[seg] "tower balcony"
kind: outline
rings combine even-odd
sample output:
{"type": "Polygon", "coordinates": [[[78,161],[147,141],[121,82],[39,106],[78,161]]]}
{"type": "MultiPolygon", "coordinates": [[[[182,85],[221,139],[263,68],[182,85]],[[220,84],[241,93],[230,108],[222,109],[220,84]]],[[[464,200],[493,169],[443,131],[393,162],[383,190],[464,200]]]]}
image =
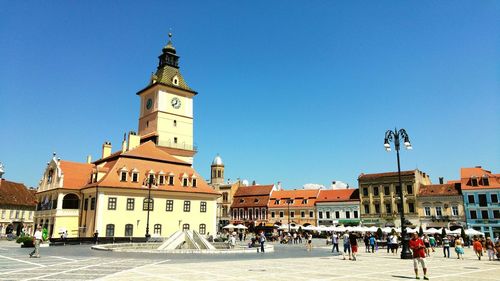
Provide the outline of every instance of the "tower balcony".
{"type": "Polygon", "coordinates": [[[158,141],[157,145],[159,146],[177,149],[192,151],[196,153],[198,151],[197,146],[184,143],[177,143],[171,142],[170,140],[168,141],[158,141]]]}

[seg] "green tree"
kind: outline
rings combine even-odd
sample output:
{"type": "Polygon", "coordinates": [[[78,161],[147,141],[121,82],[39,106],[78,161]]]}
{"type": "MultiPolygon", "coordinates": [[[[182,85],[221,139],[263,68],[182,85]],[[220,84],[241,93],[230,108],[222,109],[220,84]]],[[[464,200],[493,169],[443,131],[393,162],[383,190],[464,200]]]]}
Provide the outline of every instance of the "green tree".
{"type": "Polygon", "coordinates": [[[383,233],[381,228],[380,227],[378,228],[376,234],[377,232],[377,237],[378,239],[382,239],[383,233]]]}
{"type": "Polygon", "coordinates": [[[442,237],[446,237],[446,232],[444,226],[442,229],[442,234],[441,232],[442,237]]]}
{"type": "Polygon", "coordinates": [[[419,230],[418,232],[420,237],[422,237],[424,233],[422,226],[421,227],[420,225],[419,230]]]}

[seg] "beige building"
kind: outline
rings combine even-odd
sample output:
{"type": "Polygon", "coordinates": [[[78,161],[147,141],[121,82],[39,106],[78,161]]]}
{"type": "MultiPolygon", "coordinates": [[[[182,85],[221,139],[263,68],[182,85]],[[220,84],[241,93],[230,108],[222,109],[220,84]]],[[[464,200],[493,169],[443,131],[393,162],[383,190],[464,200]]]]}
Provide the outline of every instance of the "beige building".
{"type": "MultiPolygon", "coordinates": [[[[363,225],[387,226],[394,226],[399,227],[401,224],[399,212],[401,205],[399,201],[399,185],[398,172],[387,172],[389,173],[362,174],[358,177],[360,204],[361,221],[363,225]]],[[[416,169],[409,171],[402,171],[401,174],[403,188],[404,204],[404,210],[405,218],[409,220],[410,224],[415,226],[420,224],[417,208],[417,196],[420,185],[427,185],[431,184],[430,180],[428,175],[416,169]]]]}
{"type": "Polygon", "coordinates": [[[197,93],[188,87],[179,70],[178,57],[171,41],[162,49],[156,73],[152,77],[149,85],[137,93],[140,97],[139,133],[131,132],[124,139],[117,151],[113,152],[111,142],[103,143],[101,158],[93,162],[88,158],[87,163],[79,163],[62,160],[55,157],[48,164],[41,181],[36,196],[41,203],[35,215],[36,224],[46,226],[51,237],[59,237],[59,233],[67,231],[69,237],[91,237],[96,232],[102,237],[142,237],[146,235],[166,237],[178,230],[195,230],[203,234],[216,233],[216,223],[217,199],[220,195],[192,167],[193,157],[196,151],[193,145],[193,98],[197,93]]]}
{"type": "Polygon", "coordinates": [[[449,228],[453,230],[458,227],[465,227],[465,222],[466,222],[464,210],[463,199],[460,188],[460,184],[448,183],[447,184],[425,185],[420,186],[418,197],[418,213],[422,227],[427,228],[443,228],[441,227],[449,228]]]}
{"type": "Polygon", "coordinates": [[[3,179],[0,173],[0,237],[4,237],[11,233],[14,235],[19,236],[23,231],[29,234],[33,234],[34,230],[33,216],[35,211],[36,205],[34,191],[29,189],[23,184],[10,181],[3,179]]]}

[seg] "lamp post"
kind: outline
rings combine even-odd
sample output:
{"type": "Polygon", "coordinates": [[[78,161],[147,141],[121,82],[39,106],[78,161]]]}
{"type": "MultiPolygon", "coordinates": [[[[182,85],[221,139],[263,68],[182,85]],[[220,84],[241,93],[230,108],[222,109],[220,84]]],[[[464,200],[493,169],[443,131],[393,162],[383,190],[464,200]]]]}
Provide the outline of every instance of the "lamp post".
{"type": "Polygon", "coordinates": [[[153,182],[153,176],[151,176],[149,177],[148,186],[148,192],[147,211],[147,219],[146,232],[145,237],[147,242],[151,236],[149,233],[149,223],[151,204],[151,189],[153,182]]]}
{"type": "Polygon", "coordinates": [[[291,199],[287,199],[286,204],[287,202],[288,208],[288,233],[291,233],[290,215],[290,205],[292,202],[292,200],[291,199]]]}
{"type": "Polygon", "coordinates": [[[395,149],[397,154],[398,176],[399,184],[399,188],[400,206],[399,210],[401,221],[402,248],[401,255],[401,259],[412,259],[412,255],[409,248],[409,236],[408,238],[405,225],[404,206],[404,202],[402,182],[401,177],[399,152],[400,148],[400,137],[404,142],[406,149],[412,149],[407,132],[403,129],[397,130],[397,127],[394,131],[390,130],[386,131],[385,135],[384,144],[386,151],[391,151],[390,144],[391,141],[394,142],[395,149]]]}

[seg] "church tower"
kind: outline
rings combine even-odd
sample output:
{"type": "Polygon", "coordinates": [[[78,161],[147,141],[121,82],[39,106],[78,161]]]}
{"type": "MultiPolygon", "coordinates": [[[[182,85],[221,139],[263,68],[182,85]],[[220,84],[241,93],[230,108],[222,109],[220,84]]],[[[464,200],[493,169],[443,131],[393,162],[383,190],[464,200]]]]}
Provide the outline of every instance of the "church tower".
{"type": "Polygon", "coordinates": [[[224,165],[220,156],[218,154],[214,159],[211,166],[211,184],[223,184],[224,182],[224,165]]]}
{"type": "Polygon", "coordinates": [[[193,144],[193,97],[198,93],[190,88],[179,71],[179,57],[177,54],[172,42],[172,34],[169,32],[169,41],[160,54],[158,66],[156,71],[151,77],[149,85],[137,93],[140,98],[139,135],[142,143],[151,140],[161,149],[178,158],[189,163],[193,164],[193,157],[196,152],[196,148],[193,144]]]}

